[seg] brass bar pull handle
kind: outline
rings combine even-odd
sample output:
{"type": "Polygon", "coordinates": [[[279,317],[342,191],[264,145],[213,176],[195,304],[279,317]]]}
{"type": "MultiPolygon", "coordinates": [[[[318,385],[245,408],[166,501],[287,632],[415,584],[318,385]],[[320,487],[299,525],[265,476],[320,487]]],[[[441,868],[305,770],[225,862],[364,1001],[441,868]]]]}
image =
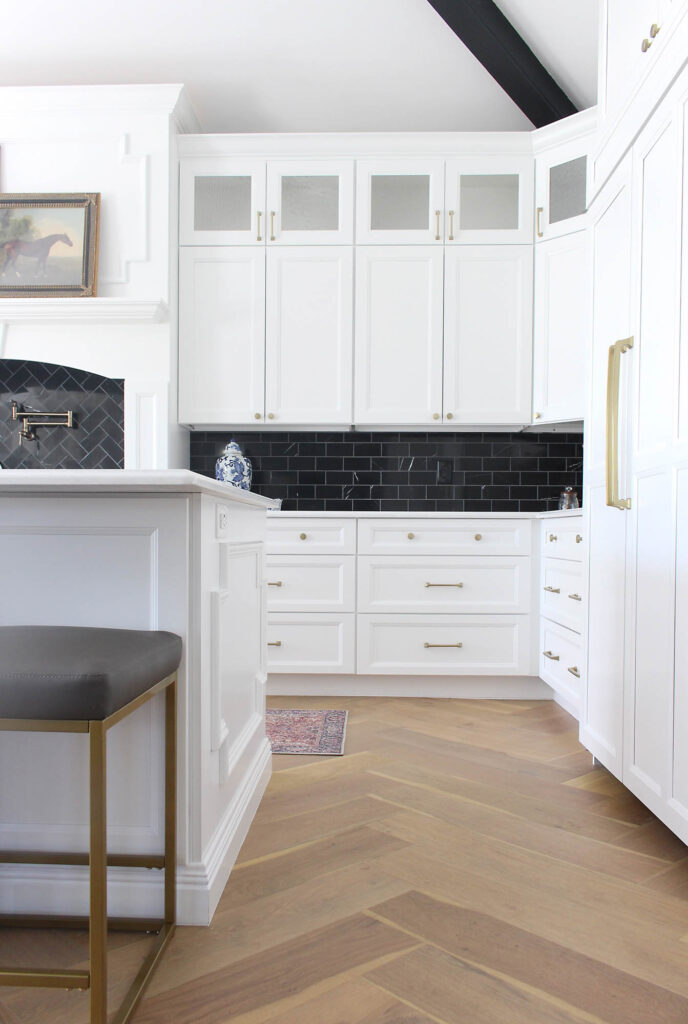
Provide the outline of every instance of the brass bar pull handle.
{"type": "Polygon", "coordinates": [[[575,593],[568,595],[568,598],[579,602],[582,601],[582,596],[575,593]]]}
{"type": "Polygon", "coordinates": [[[275,641],[273,642],[268,642],[268,646],[279,647],[283,646],[281,641],[275,641]]]}
{"type": "Polygon", "coordinates": [[[580,672],[576,665],[571,667],[568,667],[567,671],[575,677],[580,679],[580,672]]]}
{"type": "Polygon", "coordinates": [[[455,583],[439,583],[425,582],[424,585],[425,588],[436,587],[446,587],[463,588],[464,585],[463,582],[455,583]]]}
{"type": "Polygon", "coordinates": [[[277,581],[273,582],[268,582],[267,585],[270,586],[278,587],[282,587],[283,584],[282,581],[277,581]]]}
{"type": "Polygon", "coordinates": [[[462,648],[462,642],[443,644],[436,644],[425,642],[424,644],[424,648],[462,648]]]}
{"type": "Polygon", "coordinates": [[[561,656],[553,654],[551,651],[543,651],[543,656],[553,661],[559,661],[561,656]]]}
{"type": "Polygon", "coordinates": [[[556,588],[551,586],[544,586],[544,591],[556,594],[558,594],[561,592],[560,588],[556,588]]]}
{"type": "Polygon", "coordinates": [[[270,241],[274,242],[276,240],[274,230],[275,232],[274,226],[275,212],[270,210],[270,241]]]}
{"type": "Polygon", "coordinates": [[[537,237],[543,237],[543,233],[541,223],[541,216],[544,211],[544,207],[538,207],[536,213],[536,231],[537,237]]]}
{"type": "Polygon", "coordinates": [[[449,225],[450,223],[449,232],[449,241],[454,241],[454,220],[455,210],[449,210],[449,225]]]}
{"type": "Polygon", "coordinates": [[[256,241],[262,241],[261,228],[261,220],[262,212],[258,210],[256,215],[257,223],[257,236],[256,241]]]}
{"type": "Polygon", "coordinates": [[[441,213],[440,209],[435,211],[436,223],[436,231],[435,240],[440,241],[440,217],[441,213]]]}
{"type": "Polygon", "coordinates": [[[618,341],[609,347],[607,387],[606,426],[606,503],[609,507],[626,510],[631,507],[631,499],[619,497],[619,405],[621,356],[634,347],[634,337],[629,337],[618,341]]]}

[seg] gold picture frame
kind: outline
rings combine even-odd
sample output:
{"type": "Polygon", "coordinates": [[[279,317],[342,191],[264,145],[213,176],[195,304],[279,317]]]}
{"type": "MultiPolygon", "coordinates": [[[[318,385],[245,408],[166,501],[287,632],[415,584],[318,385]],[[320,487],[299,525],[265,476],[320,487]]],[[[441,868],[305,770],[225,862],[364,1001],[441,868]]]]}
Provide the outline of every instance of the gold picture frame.
{"type": "Polygon", "coordinates": [[[0,193],[0,297],[94,297],[97,293],[97,276],[100,200],[100,193],[50,194],[30,194],[0,193]]]}

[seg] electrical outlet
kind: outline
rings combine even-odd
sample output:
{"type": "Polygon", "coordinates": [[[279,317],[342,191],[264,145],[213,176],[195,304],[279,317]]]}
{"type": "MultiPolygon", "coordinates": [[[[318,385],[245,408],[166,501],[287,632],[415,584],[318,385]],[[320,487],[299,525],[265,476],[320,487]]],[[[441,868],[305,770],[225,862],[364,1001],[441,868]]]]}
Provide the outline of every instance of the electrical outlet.
{"type": "Polygon", "coordinates": [[[226,535],[229,525],[229,514],[227,506],[220,504],[216,505],[216,535],[219,539],[226,535]]]}
{"type": "Polygon", "coordinates": [[[445,484],[451,484],[453,480],[453,463],[452,459],[438,459],[436,463],[436,482],[438,485],[445,484]]]}

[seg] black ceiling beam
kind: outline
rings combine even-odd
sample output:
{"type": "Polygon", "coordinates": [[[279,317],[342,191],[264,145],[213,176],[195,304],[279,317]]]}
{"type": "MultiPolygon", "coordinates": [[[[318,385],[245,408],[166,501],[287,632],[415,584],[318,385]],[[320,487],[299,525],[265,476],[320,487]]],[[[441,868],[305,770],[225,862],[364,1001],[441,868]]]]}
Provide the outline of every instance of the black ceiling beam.
{"type": "Polygon", "coordinates": [[[577,112],[577,108],[545,69],[508,20],[492,0],[428,0],[431,5],[535,126],[541,127],[577,112]]]}

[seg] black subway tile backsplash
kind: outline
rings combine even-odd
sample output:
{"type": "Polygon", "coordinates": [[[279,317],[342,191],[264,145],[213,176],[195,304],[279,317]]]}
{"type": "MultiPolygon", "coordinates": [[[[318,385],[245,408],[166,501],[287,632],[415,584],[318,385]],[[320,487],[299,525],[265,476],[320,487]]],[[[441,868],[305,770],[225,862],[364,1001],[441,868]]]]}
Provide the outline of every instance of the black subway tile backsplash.
{"type": "Polygon", "coordinates": [[[571,485],[581,498],[583,446],[582,434],[550,433],[526,434],[468,433],[447,434],[349,431],[309,433],[238,433],[192,432],[190,458],[191,470],[214,477],[216,459],[229,439],[237,440],[253,464],[253,490],[271,497],[282,497],[284,510],[369,511],[543,511],[556,509],[560,490],[571,485]]]}

